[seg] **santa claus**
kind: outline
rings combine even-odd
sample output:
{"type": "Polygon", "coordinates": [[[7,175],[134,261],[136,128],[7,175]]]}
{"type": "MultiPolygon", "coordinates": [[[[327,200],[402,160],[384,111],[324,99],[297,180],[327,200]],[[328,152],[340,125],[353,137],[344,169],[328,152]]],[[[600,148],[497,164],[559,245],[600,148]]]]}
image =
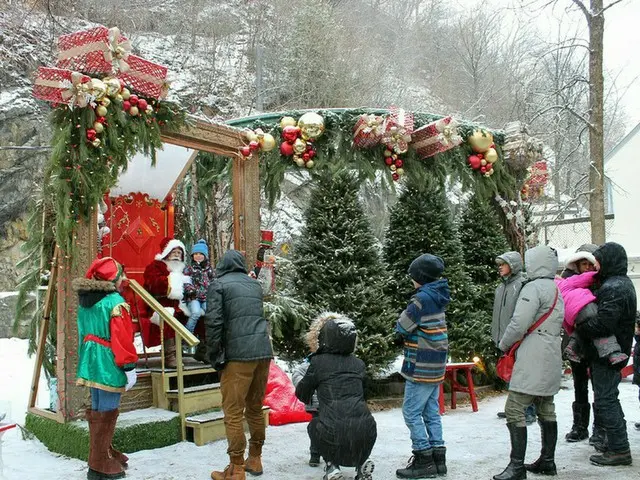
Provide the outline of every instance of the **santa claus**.
{"type": "MultiPolygon", "coordinates": [[[[185,268],[186,250],[184,244],[179,240],[166,237],[160,243],[160,253],[156,255],[154,260],[144,270],[144,288],[181,323],[186,324],[189,311],[183,300],[184,284],[190,280],[182,274],[185,268]]],[[[165,365],[171,368],[176,368],[176,357],[175,332],[170,328],[164,328],[165,346],[165,365]]],[[[151,316],[151,322],[159,325],[159,317],[156,311],[151,316]]]]}

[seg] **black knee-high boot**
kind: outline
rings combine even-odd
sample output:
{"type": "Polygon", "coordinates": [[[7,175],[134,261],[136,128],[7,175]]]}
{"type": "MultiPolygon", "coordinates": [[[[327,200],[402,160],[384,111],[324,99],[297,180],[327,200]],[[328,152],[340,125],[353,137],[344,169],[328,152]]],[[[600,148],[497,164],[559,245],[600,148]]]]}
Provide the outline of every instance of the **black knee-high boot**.
{"type": "Polygon", "coordinates": [[[526,451],[527,441],[527,427],[519,427],[514,424],[508,423],[507,426],[509,430],[511,443],[511,447],[510,462],[504,471],[500,474],[493,477],[494,480],[519,480],[526,479],[526,471],[524,467],[524,459],[526,451]]]}
{"type": "Polygon", "coordinates": [[[557,471],[554,459],[557,440],[558,430],[557,422],[544,421],[546,422],[540,422],[542,444],[540,457],[534,463],[525,465],[526,470],[536,474],[551,475],[557,475],[557,471]]]}

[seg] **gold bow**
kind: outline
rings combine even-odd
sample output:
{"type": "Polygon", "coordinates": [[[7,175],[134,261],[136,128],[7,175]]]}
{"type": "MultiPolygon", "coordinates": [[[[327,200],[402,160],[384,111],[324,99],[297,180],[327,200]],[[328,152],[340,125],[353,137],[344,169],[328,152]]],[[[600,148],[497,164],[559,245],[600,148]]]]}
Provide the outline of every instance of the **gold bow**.
{"type": "Polygon", "coordinates": [[[130,68],[126,61],[132,49],[131,42],[123,37],[118,27],[113,27],[108,30],[109,45],[109,49],[104,52],[105,59],[109,62],[111,62],[115,71],[127,72],[130,68]]]}
{"type": "Polygon", "coordinates": [[[41,78],[36,79],[35,84],[38,85],[60,89],[64,89],[61,93],[61,98],[72,108],[75,106],[86,107],[91,99],[91,96],[89,92],[90,88],[87,87],[87,83],[82,83],[83,79],[88,78],[84,74],[77,72],[71,72],[71,80],[49,80],[41,78]]]}
{"type": "Polygon", "coordinates": [[[462,141],[462,137],[458,133],[457,129],[458,125],[457,121],[452,118],[450,120],[447,124],[446,117],[437,121],[435,125],[436,129],[439,133],[437,137],[439,142],[445,146],[454,146],[459,145],[462,141]]]}

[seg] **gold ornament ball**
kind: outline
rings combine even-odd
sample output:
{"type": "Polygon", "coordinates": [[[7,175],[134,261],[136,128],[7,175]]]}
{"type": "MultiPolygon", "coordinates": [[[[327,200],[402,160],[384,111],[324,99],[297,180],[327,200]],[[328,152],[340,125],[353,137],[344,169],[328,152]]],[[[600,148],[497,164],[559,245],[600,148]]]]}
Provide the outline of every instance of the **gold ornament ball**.
{"type": "Polygon", "coordinates": [[[130,92],[127,88],[123,88],[120,93],[120,94],[122,97],[122,99],[126,100],[130,98],[131,93],[130,92]]]}
{"type": "Polygon", "coordinates": [[[246,139],[250,142],[254,141],[258,141],[258,135],[253,131],[247,131],[246,134],[246,139]]]}
{"type": "Polygon", "coordinates": [[[148,105],[146,109],[146,113],[149,114],[153,113],[153,107],[150,105],[148,105]]]}
{"type": "Polygon", "coordinates": [[[387,157],[392,156],[392,151],[387,149],[384,152],[384,156],[387,157]]]}
{"type": "Polygon", "coordinates": [[[405,173],[403,168],[397,168],[396,171],[396,173],[400,176],[404,175],[404,173],[405,173]]]}
{"type": "Polygon", "coordinates": [[[137,106],[132,106],[129,110],[130,115],[134,116],[138,116],[139,114],[139,110],[137,106]]]}
{"type": "Polygon", "coordinates": [[[101,145],[101,141],[98,137],[91,142],[93,146],[97,148],[98,147],[101,145]]]}
{"type": "Polygon", "coordinates": [[[123,98],[121,94],[117,94],[114,98],[116,102],[122,102],[123,100],[123,98]]]}
{"type": "Polygon", "coordinates": [[[105,97],[101,100],[101,104],[107,107],[111,104],[111,100],[107,97],[105,97]]]}
{"type": "Polygon", "coordinates": [[[294,143],[293,145],[293,149],[296,154],[303,154],[306,150],[306,143],[303,139],[297,138],[294,143]]]}
{"type": "Polygon", "coordinates": [[[107,88],[107,95],[113,97],[119,93],[121,89],[121,85],[119,79],[112,77],[105,77],[103,80],[107,88]]]}
{"type": "Polygon", "coordinates": [[[99,134],[103,132],[104,130],[104,125],[101,123],[96,121],[93,125],[93,129],[99,134]]]}
{"type": "Polygon", "coordinates": [[[294,162],[300,167],[304,166],[305,164],[304,160],[300,157],[295,156],[294,158],[294,162]]]}
{"type": "Polygon", "coordinates": [[[316,139],[322,135],[325,129],[324,120],[322,116],[313,112],[307,112],[299,118],[297,125],[300,129],[301,133],[303,139],[316,139]]]}
{"type": "Polygon", "coordinates": [[[392,172],[396,172],[397,171],[397,167],[396,166],[392,164],[392,165],[389,166],[389,167],[392,172]]]}
{"type": "Polygon", "coordinates": [[[486,177],[490,177],[491,175],[491,173],[489,172],[487,172],[483,175],[486,177]]]}
{"type": "Polygon", "coordinates": [[[481,166],[485,166],[487,165],[487,161],[484,159],[482,159],[480,163],[481,163],[481,166]]]}
{"type": "Polygon", "coordinates": [[[261,146],[262,151],[266,152],[270,151],[274,149],[276,145],[276,142],[274,138],[271,134],[265,133],[259,141],[261,146]]]}
{"type": "Polygon", "coordinates": [[[90,94],[93,95],[96,101],[99,101],[104,98],[107,93],[107,86],[100,80],[96,79],[92,79],[90,83],[91,87],[90,88],[90,94]]]}
{"type": "Polygon", "coordinates": [[[305,165],[306,167],[310,169],[311,167],[312,169],[314,165],[314,161],[312,160],[308,160],[305,165]]]}
{"type": "Polygon", "coordinates": [[[495,163],[498,159],[498,155],[496,150],[493,148],[489,148],[485,154],[485,158],[488,163],[491,164],[495,163]]]}
{"type": "Polygon", "coordinates": [[[97,116],[103,117],[107,115],[107,109],[104,105],[100,105],[96,107],[95,112],[97,116]]]}
{"type": "Polygon", "coordinates": [[[286,116],[287,117],[283,117],[280,122],[280,127],[283,129],[288,126],[295,126],[296,124],[296,122],[294,118],[286,116]]]}
{"type": "Polygon", "coordinates": [[[467,138],[474,152],[479,153],[483,153],[487,151],[493,143],[493,139],[492,134],[483,129],[477,129],[467,138]]]}

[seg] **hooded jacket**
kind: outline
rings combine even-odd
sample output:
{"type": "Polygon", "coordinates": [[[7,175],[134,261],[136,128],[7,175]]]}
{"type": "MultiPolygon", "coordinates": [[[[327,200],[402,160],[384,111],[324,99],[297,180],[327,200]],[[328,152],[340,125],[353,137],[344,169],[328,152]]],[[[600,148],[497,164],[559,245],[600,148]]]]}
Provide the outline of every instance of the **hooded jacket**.
{"type": "MultiPolygon", "coordinates": [[[[600,281],[601,286],[596,292],[596,301],[598,309],[598,315],[578,327],[579,334],[585,338],[592,339],[614,335],[623,353],[630,355],[633,339],[637,305],[636,293],[632,282],[627,275],[627,269],[628,261],[626,252],[622,246],[613,242],[607,242],[594,252],[594,256],[601,266],[595,278],[600,281]]],[[[613,368],[619,369],[623,368],[625,364],[610,365],[607,360],[599,358],[591,342],[587,342],[587,355],[589,360],[601,362],[613,368]]]]}
{"type": "Polygon", "coordinates": [[[595,296],[590,289],[594,282],[594,278],[597,272],[593,271],[589,271],[562,279],[556,279],[556,283],[561,292],[565,307],[565,311],[563,327],[570,336],[573,333],[576,319],[583,308],[596,300],[595,296]]]}
{"type": "Polygon", "coordinates": [[[400,374],[406,379],[410,381],[430,383],[441,383],[444,379],[448,350],[448,336],[445,315],[445,308],[450,301],[450,290],[446,279],[440,279],[420,286],[407,307],[402,313],[396,324],[396,331],[404,337],[404,359],[400,374]]]}
{"type": "Polygon", "coordinates": [[[210,360],[213,366],[222,362],[224,353],[224,361],[249,361],[273,358],[271,342],[269,336],[268,323],[264,316],[263,307],[262,289],[259,283],[248,276],[243,255],[239,251],[231,250],[225,253],[216,268],[217,279],[210,284],[207,296],[207,307],[205,315],[206,337],[210,360]]]}
{"type": "Polygon", "coordinates": [[[357,337],[355,325],[346,317],[332,312],[321,316],[311,325],[310,332],[317,332],[317,350],[310,358],[310,363],[305,375],[296,385],[296,395],[302,402],[309,403],[316,391],[319,404],[318,417],[312,421],[318,438],[320,454],[328,461],[345,466],[355,466],[367,459],[377,438],[376,423],[367,406],[364,396],[365,363],[353,355],[355,349],[357,337]]]}
{"type": "Polygon", "coordinates": [[[525,265],[529,280],[521,289],[512,318],[500,342],[499,348],[506,353],[517,341],[524,339],[517,351],[512,377],[508,390],[538,396],[553,396],[559,391],[562,371],[561,342],[560,337],[564,315],[564,304],[554,280],[558,265],[557,253],[547,246],[538,246],[525,251],[525,265]],[[530,334],[526,335],[529,328],[552,308],[557,291],[557,300],[549,317],[535,330],[530,334]]]}
{"type": "Polygon", "coordinates": [[[501,284],[496,288],[495,293],[492,318],[491,333],[494,344],[498,346],[501,339],[511,319],[519,293],[525,281],[525,279],[522,273],[523,265],[521,254],[515,251],[510,251],[498,256],[497,259],[501,260],[509,265],[511,272],[507,278],[501,278],[501,284]]]}

